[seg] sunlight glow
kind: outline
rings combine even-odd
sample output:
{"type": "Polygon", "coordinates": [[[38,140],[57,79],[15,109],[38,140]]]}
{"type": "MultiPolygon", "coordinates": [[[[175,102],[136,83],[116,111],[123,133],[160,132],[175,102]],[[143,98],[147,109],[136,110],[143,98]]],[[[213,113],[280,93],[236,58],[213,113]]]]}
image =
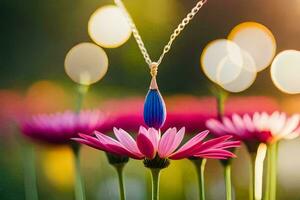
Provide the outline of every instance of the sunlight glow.
{"type": "Polygon", "coordinates": [[[257,72],[255,62],[251,55],[247,52],[242,50],[237,44],[229,40],[224,39],[220,39],[210,42],[205,48],[201,56],[201,66],[205,74],[209,79],[222,87],[226,90],[232,92],[240,92],[247,89],[252,85],[256,78],[257,72]]]}
{"type": "Polygon", "coordinates": [[[282,91],[283,92],[291,94],[295,94],[300,93],[300,51],[292,50],[287,50],[278,54],[274,60],[271,67],[271,74],[272,80],[276,87],[282,91]]]}
{"type": "Polygon", "coordinates": [[[68,53],[65,59],[65,70],[68,76],[75,82],[84,85],[89,85],[95,83],[104,77],[108,69],[108,58],[104,50],[98,46],[94,44],[90,43],[80,43],[71,49],[68,53]]]}
{"type": "Polygon", "coordinates": [[[276,51],[276,42],[274,37],[272,33],[268,28],[261,24],[254,22],[246,22],[238,25],[229,33],[228,39],[231,40],[241,47],[240,48],[249,53],[253,58],[256,64],[257,72],[261,71],[268,67],[271,63],[275,55],[276,51]]]}
{"type": "MultiPolygon", "coordinates": [[[[255,63],[252,57],[247,52],[243,52],[243,63],[242,67],[240,66],[235,66],[236,64],[232,62],[227,63],[228,66],[221,65],[224,63],[220,63],[219,70],[218,74],[222,74],[220,75],[223,76],[223,80],[227,75],[229,77],[233,75],[229,74],[231,72],[229,68],[237,68],[239,67],[241,69],[240,72],[236,78],[229,82],[224,82],[218,81],[221,87],[222,87],[226,90],[234,93],[241,92],[249,88],[254,82],[256,78],[257,73],[256,72],[255,63]]],[[[219,81],[219,77],[218,75],[218,79],[219,81]]]]}
{"type": "Polygon", "coordinates": [[[26,111],[32,114],[52,112],[63,110],[69,107],[70,98],[66,92],[63,87],[62,87],[58,84],[52,81],[48,80],[41,80],[31,84],[26,93],[25,99],[26,111]]]}
{"type": "Polygon", "coordinates": [[[210,42],[205,48],[201,56],[201,66],[206,76],[213,82],[218,83],[218,76],[220,81],[229,82],[236,79],[241,70],[241,66],[243,65],[243,59],[242,54],[239,47],[235,43],[225,39],[220,39],[210,42]],[[219,70],[220,63],[224,63],[222,64],[227,70],[227,66],[231,66],[226,64],[229,62],[234,64],[231,69],[229,74],[226,70],[219,70]]]}
{"type": "Polygon", "coordinates": [[[109,5],[100,8],[93,13],[88,23],[88,32],[92,40],[99,45],[106,48],[115,48],[120,46],[126,42],[130,38],[131,34],[131,29],[121,11],[117,6],[109,5]]]}

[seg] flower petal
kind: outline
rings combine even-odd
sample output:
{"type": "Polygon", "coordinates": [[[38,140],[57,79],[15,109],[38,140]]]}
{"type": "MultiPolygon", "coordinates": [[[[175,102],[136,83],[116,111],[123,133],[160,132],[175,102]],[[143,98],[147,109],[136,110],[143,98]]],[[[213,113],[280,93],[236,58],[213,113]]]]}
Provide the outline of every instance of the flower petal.
{"type": "Polygon", "coordinates": [[[215,148],[226,149],[239,147],[241,144],[241,142],[239,141],[228,141],[224,142],[219,144],[220,145],[215,146],[215,148]]]}
{"type": "Polygon", "coordinates": [[[161,139],[160,140],[158,148],[158,153],[161,159],[162,158],[166,158],[171,150],[172,153],[173,142],[174,143],[176,135],[177,130],[175,129],[177,128],[169,128],[163,135],[161,139]]]}
{"type": "Polygon", "coordinates": [[[137,145],[141,153],[145,155],[145,157],[150,158],[148,159],[153,159],[155,156],[156,152],[153,144],[147,136],[142,133],[140,133],[139,135],[138,133],[137,140],[137,145]]]}
{"type": "Polygon", "coordinates": [[[131,136],[131,135],[122,129],[119,129],[115,128],[113,129],[116,137],[124,147],[128,150],[133,153],[142,155],[137,146],[136,142],[131,136]]]}
{"type": "Polygon", "coordinates": [[[279,137],[285,138],[284,137],[287,135],[295,131],[295,130],[299,125],[300,116],[296,114],[294,115],[287,120],[286,124],[283,129],[280,133],[280,135],[279,137]]]}
{"type": "Polygon", "coordinates": [[[188,157],[192,156],[193,151],[197,148],[197,144],[198,146],[208,134],[210,132],[208,130],[204,131],[201,131],[203,132],[199,133],[191,139],[180,148],[168,158],[175,159],[179,159],[188,157]]]}
{"type": "Polygon", "coordinates": [[[211,130],[216,134],[220,135],[220,136],[225,134],[227,132],[222,123],[221,124],[218,120],[212,119],[208,120],[206,123],[206,127],[211,130]]]}
{"type": "Polygon", "coordinates": [[[99,140],[104,144],[114,144],[120,146],[124,146],[118,141],[117,141],[114,139],[104,134],[97,131],[94,132],[96,136],[98,139],[99,140]]]}
{"type": "Polygon", "coordinates": [[[202,153],[200,152],[205,151],[211,148],[216,148],[221,145],[222,145],[223,142],[228,140],[232,138],[232,136],[228,135],[229,136],[224,136],[217,138],[212,139],[207,141],[202,144],[201,145],[197,150],[198,152],[196,153],[202,153]]]}
{"type": "Polygon", "coordinates": [[[256,129],[255,125],[254,125],[252,120],[250,116],[247,114],[246,113],[243,117],[243,120],[246,128],[249,132],[253,132],[257,130],[256,129]]]}
{"type": "Polygon", "coordinates": [[[149,138],[154,146],[154,147],[157,151],[158,147],[160,138],[160,132],[157,130],[153,128],[149,128],[148,131],[148,135],[147,133],[148,138],[149,138]]]}
{"type": "Polygon", "coordinates": [[[98,149],[100,149],[100,148],[104,150],[106,150],[106,146],[100,141],[96,138],[92,136],[84,134],[78,134],[79,136],[90,143],[92,143],[97,146],[98,149]]]}
{"type": "Polygon", "coordinates": [[[123,146],[119,146],[114,144],[106,144],[107,148],[109,148],[110,152],[111,152],[117,155],[126,156],[136,159],[142,159],[145,157],[142,155],[133,153],[129,151],[125,148],[123,146]]]}
{"type": "Polygon", "coordinates": [[[245,127],[243,119],[238,115],[237,114],[233,114],[232,119],[233,124],[234,122],[235,129],[237,129],[237,130],[236,134],[240,136],[243,135],[247,134],[247,131],[245,131],[246,127],[245,127]]]}
{"type": "Polygon", "coordinates": [[[225,117],[223,117],[223,123],[225,127],[225,131],[226,129],[228,133],[229,132],[232,134],[236,134],[237,132],[237,131],[232,122],[229,118],[225,117]]]}
{"type": "Polygon", "coordinates": [[[88,140],[80,138],[72,138],[70,139],[79,143],[84,144],[91,147],[102,151],[106,151],[106,148],[102,148],[104,147],[102,145],[98,145],[88,140]]]}
{"type": "Polygon", "coordinates": [[[134,158],[138,157],[142,157],[142,156],[133,152],[131,152],[127,149],[118,141],[110,137],[99,132],[95,131],[95,134],[99,141],[104,144],[107,149],[112,153],[119,155],[132,157],[134,158]]]}

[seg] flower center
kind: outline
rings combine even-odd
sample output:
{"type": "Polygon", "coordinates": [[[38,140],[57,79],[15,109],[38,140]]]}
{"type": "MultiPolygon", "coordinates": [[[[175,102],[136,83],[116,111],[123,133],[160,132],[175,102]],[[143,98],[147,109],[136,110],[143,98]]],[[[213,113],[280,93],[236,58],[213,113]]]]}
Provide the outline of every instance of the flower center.
{"type": "Polygon", "coordinates": [[[144,163],[145,167],[153,169],[162,169],[168,167],[170,163],[169,159],[165,158],[160,158],[157,154],[154,159],[150,159],[146,158],[144,159],[144,163]]]}

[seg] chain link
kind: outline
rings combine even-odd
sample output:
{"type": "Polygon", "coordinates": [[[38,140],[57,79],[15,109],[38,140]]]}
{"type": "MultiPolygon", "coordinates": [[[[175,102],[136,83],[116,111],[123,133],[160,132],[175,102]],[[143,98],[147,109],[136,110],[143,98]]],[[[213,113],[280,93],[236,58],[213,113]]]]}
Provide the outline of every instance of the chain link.
{"type": "MultiPolygon", "coordinates": [[[[200,0],[192,9],[181,22],[173,32],[167,44],[167,45],[164,46],[163,51],[157,62],[155,62],[157,66],[161,63],[164,57],[170,50],[174,41],[180,34],[189,23],[199,11],[207,1],[208,0],[200,0]]],[[[144,58],[146,62],[149,65],[150,69],[153,63],[154,63],[151,59],[146,48],[142,39],[134,22],[126,8],[123,3],[122,0],[114,0],[115,4],[120,8],[127,20],[132,30],[133,35],[144,58]]]]}

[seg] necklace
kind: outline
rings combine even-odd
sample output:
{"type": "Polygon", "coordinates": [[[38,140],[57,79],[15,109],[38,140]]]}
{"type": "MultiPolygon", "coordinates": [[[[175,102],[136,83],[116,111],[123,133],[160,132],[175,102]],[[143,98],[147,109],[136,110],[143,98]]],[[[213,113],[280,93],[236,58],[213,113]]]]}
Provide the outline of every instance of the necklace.
{"type": "Polygon", "coordinates": [[[129,24],[132,30],[133,35],[144,58],[150,69],[150,73],[152,77],[148,93],[145,100],[144,107],[144,120],[148,127],[152,127],[158,129],[162,127],[166,119],[166,109],[164,101],[159,91],[157,83],[156,78],[158,71],[158,67],[161,63],[164,57],[170,50],[174,41],[199,11],[208,0],[199,0],[195,6],[191,10],[172,33],[168,42],[164,47],[162,53],[159,58],[156,62],[151,59],[136,26],[134,22],[122,1],[123,0],[114,0],[115,4],[119,7],[129,24]]]}

